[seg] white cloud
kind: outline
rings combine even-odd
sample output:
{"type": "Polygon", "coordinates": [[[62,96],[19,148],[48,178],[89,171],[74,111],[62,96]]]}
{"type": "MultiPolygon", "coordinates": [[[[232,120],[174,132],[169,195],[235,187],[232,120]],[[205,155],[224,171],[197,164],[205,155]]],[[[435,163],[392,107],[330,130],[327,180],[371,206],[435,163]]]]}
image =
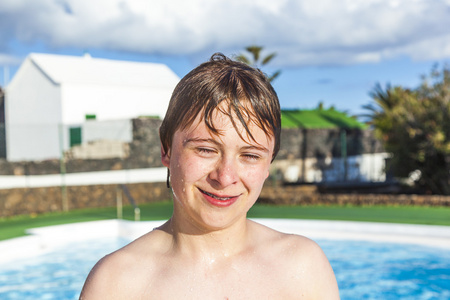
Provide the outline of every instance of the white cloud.
{"type": "Polygon", "coordinates": [[[364,62],[375,62],[397,56],[409,56],[415,59],[441,59],[450,56],[450,37],[448,33],[450,26],[450,2],[446,0],[347,0],[343,1],[327,0],[282,0],[278,1],[232,0],[213,1],[207,0],[173,0],[169,1],[155,0],[36,0],[32,1],[18,0],[1,0],[0,5],[0,53],[8,51],[8,45],[14,38],[23,43],[39,42],[52,47],[74,47],[82,49],[98,48],[133,52],[195,55],[215,51],[235,53],[249,44],[259,44],[279,54],[276,63],[282,66],[300,65],[350,64],[364,62]]]}
{"type": "Polygon", "coordinates": [[[0,66],[12,66],[17,65],[21,63],[23,59],[20,57],[19,57],[12,55],[4,54],[0,53],[0,66]]]}

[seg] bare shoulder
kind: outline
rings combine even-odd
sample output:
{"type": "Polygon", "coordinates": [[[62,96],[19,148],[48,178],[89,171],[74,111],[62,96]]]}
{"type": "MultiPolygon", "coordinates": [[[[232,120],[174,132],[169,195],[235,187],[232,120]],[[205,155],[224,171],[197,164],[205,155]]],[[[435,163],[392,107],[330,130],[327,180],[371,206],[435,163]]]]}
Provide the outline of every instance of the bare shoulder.
{"type": "Polygon", "coordinates": [[[285,274],[289,274],[288,278],[283,279],[290,282],[289,287],[293,289],[292,293],[296,294],[301,293],[305,299],[339,299],[338,287],[333,270],[325,254],[319,245],[314,241],[306,237],[299,235],[282,233],[271,229],[262,225],[259,225],[264,233],[265,241],[261,243],[266,250],[268,249],[276,259],[276,263],[285,274]]]}
{"type": "Polygon", "coordinates": [[[303,279],[301,280],[307,283],[309,298],[316,299],[339,299],[339,292],[334,272],[325,254],[319,245],[315,242],[303,236],[295,235],[290,235],[285,239],[289,240],[288,247],[292,249],[290,259],[290,266],[297,268],[291,271],[303,279]],[[303,275],[308,274],[308,276],[303,275]]]}
{"type": "Polygon", "coordinates": [[[116,294],[115,287],[117,287],[119,282],[121,282],[120,277],[126,278],[123,273],[119,272],[119,270],[123,270],[124,266],[127,266],[127,255],[123,255],[120,250],[103,257],[93,268],[86,279],[80,298],[81,299],[101,299],[105,297],[112,299],[116,294]]]}
{"type": "Polygon", "coordinates": [[[144,281],[148,281],[152,276],[152,270],[156,269],[158,258],[158,253],[161,249],[158,244],[162,243],[160,235],[165,234],[160,231],[154,231],[145,235],[122,248],[102,258],[93,268],[87,278],[81,293],[80,299],[124,299],[132,297],[134,294],[142,292],[142,288],[145,287],[144,281]]]}
{"type": "Polygon", "coordinates": [[[252,231],[254,232],[255,236],[260,237],[259,243],[263,244],[268,243],[280,251],[286,251],[294,255],[295,254],[303,256],[318,255],[318,256],[323,255],[323,251],[317,243],[310,239],[304,236],[300,235],[285,233],[278,231],[264,225],[260,224],[256,222],[251,221],[250,226],[253,226],[252,231]]]}

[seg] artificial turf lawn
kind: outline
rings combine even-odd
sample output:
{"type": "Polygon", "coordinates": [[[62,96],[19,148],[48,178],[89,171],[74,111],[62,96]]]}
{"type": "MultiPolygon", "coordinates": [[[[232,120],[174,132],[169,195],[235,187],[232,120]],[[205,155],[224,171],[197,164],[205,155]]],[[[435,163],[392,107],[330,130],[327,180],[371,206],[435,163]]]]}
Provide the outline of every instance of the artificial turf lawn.
{"type": "MultiPolygon", "coordinates": [[[[280,206],[257,204],[249,211],[248,218],[282,218],[305,219],[340,220],[376,222],[403,223],[438,225],[445,225],[450,226],[450,207],[391,206],[280,206]]],[[[0,240],[8,239],[25,235],[25,230],[31,228],[79,222],[110,219],[116,218],[116,207],[104,208],[76,210],[65,213],[60,212],[34,216],[20,216],[0,219],[0,240]]],[[[141,220],[161,220],[168,219],[172,213],[172,204],[170,201],[140,205],[141,215],[141,220]]],[[[122,218],[130,220],[134,219],[133,209],[125,205],[122,218]]]]}
{"type": "MultiPolygon", "coordinates": [[[[101,220],[113,219],[117,217],[117,211],[115,207],[111,207],[107,208],[102,208],[75,210],[67,212],[59,212],[43,214],[44,215],[30,216],[26,215],[8,218],[0,218],[0,240],[3,240],[26,235],[25,230],[31,228],[63,224],[101,220]]],[[[172,203],[167,201],[158,203],[146,204],[140,206],[141,214],[141,220],[155,220],[166,219],[170,217],[172,213],[172,203]]],[[[130,206],[124,206],[123,211],[123,219],[134,220],[134,209],[130,206]]]]}

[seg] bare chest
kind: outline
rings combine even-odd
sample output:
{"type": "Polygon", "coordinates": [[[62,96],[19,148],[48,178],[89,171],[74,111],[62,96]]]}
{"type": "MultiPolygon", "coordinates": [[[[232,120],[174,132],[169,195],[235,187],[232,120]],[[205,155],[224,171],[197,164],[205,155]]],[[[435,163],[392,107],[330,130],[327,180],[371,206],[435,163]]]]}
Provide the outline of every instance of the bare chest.
{"type": "Polygon", "coordinates": [[[139,298],[146,299],[260,299],[282,299],[299,298],[292,287],[295,282],[294,278],[279,268],[269,264],[259,263],[261,264],[247,264],[244,266],[233,264],[227,265],[225,264],[219,267],[206,267],[203,265],[179,266],[170,264],[166,267],[163,267],[146,278],[145,288],[139,298]]]}

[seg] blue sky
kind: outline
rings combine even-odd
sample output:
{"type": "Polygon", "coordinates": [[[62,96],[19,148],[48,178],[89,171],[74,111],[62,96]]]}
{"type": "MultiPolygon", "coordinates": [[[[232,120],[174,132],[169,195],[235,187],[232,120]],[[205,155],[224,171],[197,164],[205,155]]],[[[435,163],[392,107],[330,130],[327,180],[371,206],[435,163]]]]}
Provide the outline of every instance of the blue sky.
{"type": "Polygon", "coordinates": [[[246,46],[253,44],[264,46],[266,53],[276,52],[277,56],[268,67],[262,69],[268,74],[279,69],[283,72],[274,84],[283,108],[315,108],[321,100],[326,107],[332,106],[356,115],[364,112],[362,105],[370,103],[369,93],[376,83],[398,85],[414,88],[420,83],[420,76],[428,73],[436,63],[442,65],[450,61],[450,0],[317,0],[313,1],[301,0],[258,1],[254,0],[193,0],[189,1],[177,0],[168,1],[146,0],[33,0],[1,0],[0,8],[0,86],[7,81],[6,75],[11,79],[23,59],[31,52],[78,55],[88,52],[94,57],[127,60],[165,63],[181,77],[216,51],[231,56],[241,53],[246,46]]]}

